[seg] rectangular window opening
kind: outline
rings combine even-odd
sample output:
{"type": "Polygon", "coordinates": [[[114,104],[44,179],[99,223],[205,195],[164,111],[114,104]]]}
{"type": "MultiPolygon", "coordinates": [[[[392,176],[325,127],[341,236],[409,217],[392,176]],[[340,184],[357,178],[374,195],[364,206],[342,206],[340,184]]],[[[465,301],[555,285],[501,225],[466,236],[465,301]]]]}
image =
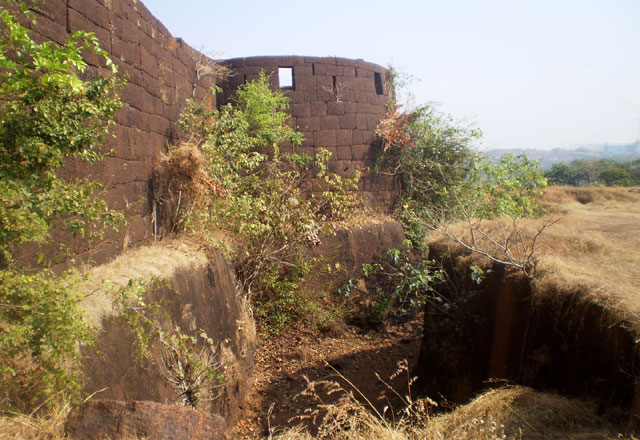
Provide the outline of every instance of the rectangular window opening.
{"type": "Polygon", "coordinates": [[[315,63],[312,63],[312,75],[315,75],[315,63]]]}
{"type": "Polygon", "coordinates": [[[377,72],[374,72],[374,77],[376,93],[378,95],[383,95],[384,93],[384,87],[383,85],[381,73],[377,72]]]}
{"type": "Polygon", "coordinates": [[[282,89],[286,89],[293,90],[294,88],[294,74],[293,67],[279,67],[278,70],[279,87],[282,89]]]}

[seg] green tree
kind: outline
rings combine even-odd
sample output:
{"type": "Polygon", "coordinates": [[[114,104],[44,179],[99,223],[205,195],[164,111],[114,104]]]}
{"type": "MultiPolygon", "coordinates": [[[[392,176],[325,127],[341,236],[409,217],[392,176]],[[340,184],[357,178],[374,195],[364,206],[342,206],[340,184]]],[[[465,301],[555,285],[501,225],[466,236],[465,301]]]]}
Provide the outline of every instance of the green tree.
{"type": "MultiPolygon", "coordinates": [[[[100,184],[86,180],[62,180],[56,171],[71,158],[94,163],[104,157],[99,147],[105,136],[120,102],[117,93],[116,67],[100,47],[95,36],[84,32],[73,33],[64,45],[58,46],[50,42],[36,43],[6,5],[0,8],[0,191],[0,360],[0,405],[29,408],[55,395],[79,391],[77,343],[90,343],[90,330],[78,308],[78,297],[69,278],[58,277],[48,270],[37,272],[23,270],[14,257],[16,249],[27,242],[44,243],[50,240],[53,226],[66,227],[87,237],[101,233],[105,226],[116,225],[123,216],[109,209],[105,202],[94,195],[100,184]],[[107,76],[91,75],[82,55],[85,51],[101,55],[105,63],[107,76]]],[[[25,4],[16,3],[25,20],[33,20],[25,4]]]]}
{"type": "Polygon", "coordinates": [[[576,185],[577,183],[576,172],[572,166],[568,164],[562,163],[557,163],[552,165],[551,169],[545,172],[545,176],[546,176],[550,184],[555,185],[576,185]]]}
{"type": "Polygon", "coordinates": [[[523,156],[506,155],[495,164],[488,158],[471,150],[470,145],[480,134],[477,130],[456,126],[450,118],[439,114],[429,107],[423,107],[409,113],[400,113],[396,107],[391,109],[386,119],[381,122],[377,132],[382,142],[384,153],[381,162],[381,171],[399,175],[402,183],[402,195],[395,214],[408,226],[408,235],[416,247],[420,247],[427,234],[433,231],[443,234],[472,252],[480,253],[494,261],[516,267],[531,275],[535,264],[535,240],[548,224],[544,225],[534,236],[531,242],[525,242],[519,218],[542,215],[543,209],[537,200],[547,183],[538,163],[523,156]],[[495,239],[487,229],[484,219],[506,217],[512,221],[501,239],[495,239]],[[457,233],[451,226],[465,224],[463,233],[457,233]]]}

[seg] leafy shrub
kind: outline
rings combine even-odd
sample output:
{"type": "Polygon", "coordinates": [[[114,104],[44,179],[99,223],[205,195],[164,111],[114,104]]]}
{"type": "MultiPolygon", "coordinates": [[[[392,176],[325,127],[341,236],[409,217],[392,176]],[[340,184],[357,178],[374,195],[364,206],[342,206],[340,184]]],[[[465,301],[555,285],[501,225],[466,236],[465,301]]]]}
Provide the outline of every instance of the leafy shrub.
{"type": "Polygon", "coordinates": [[[409,251],[403,251],[396,249],[388,249],[387,254],[387,260],[363,264],[362,268],[363,280],[359,282],[350,279],[336,293],[344,299],[357,304],[352,313],[352,319],[371,325],[377,325],[389,319],[407,317],[412,315],[423,309],[427,303],[439,304],[445,312],[451,308],[449,302],[440,292],[440,288],[446,283],[446,277],[440,265],[431,260],[412,256],[409,251]]]}
{"type": "MultiPolygon", "coordinates": [[[[56,172],[70,157],[94,163],[102,159],[103,154],[97,147],[104,139],[120,101],[115,92],[118,82],[115,76],[116,67],[101,48],[95,35],[79,31],[72,34],[64,46],[56,46],[51,42],[35,43],[24,28],[7,9],[1,8],[0,13],[2,24],[0,31],[0,77],[3,86],[0,90],[0,250],[5,261],[12,261],[11,251],[27,242],[46,242],[53,219],[59,219],[74,232],[84,235],[91,234],[89,227],[92,222],[105,226],[117,224],[122,216],[108,209],[103,199],[91,197],[100,184],[83,180],[68,181],[58,178],[56,172]],[[103,57],[110,75],[85,79],[88,75],[87,65],[82,56],[82,51],[90,51],[103,57]]],[[[92,230],[100,234],[103,228],[92,230]]]]}
{"type": "Polygon", "coordinates": [[[93,330],[84,319],[78,303],[81,298],[72,279],[66,278],[63,282],[51,272],[46,270],[33,274],[14,269],[0,270],[0,380],[3,384],[0,394],[0,407],[22,409],[32,408],[62,392],[77,398],[81,390],[78,345],[91,345],[93,340],[93,330]]]}
{"type": "Polygon", "coordinates": [[[431,230],[440,233],[469,251],[482,254],[493,261],[520,269],[528,276],[533,276],[537,259],[536,239],[554,220],[549,220],[528,238],[518,220],[525,217],[540,216],[545,212],[538,199],[547,183],[538,163],[523,156],[504,155],[495,165],[489,158],[470,150],[471,143],[480,133],[476,130],[454,125],[450,117],[443,116],[427,105],[407,113],[400,112],[398,107],[392,105],[386,119],[381,122],[377,130],[384,152],[380,160],[380,171],[400,176],[402,184],[402,193],[395,214],[407,226],[407,235],[419,251],[431,230]],[[484,220],[506,216],[512,222],[495,238],[484,220]]]}
{"type": "MultiPolygon", "coordinates": [[[[87,180],[62,180],[56,172],[69,158],[93,163],[102,159],[103,154],[98,147],[106,135],[114,113],[120,104],[116,91],[119,82],[115,76],[117,69],[101,48],[94,34],[74,32],[63,46],[57,46],[51,42],[35,43],[6,5],[19,6],[25,20],[33,20],[25,3],[6,2],[0,8],[0,145],[0,381],[3,385],[0,394],[0,406],[26,410],[65,394],[77,397],[80,390],[78,344],[90,344],[92,329],[83,318],[78,307],[79,295],[74,289],[74,278],[70,275],[58,276],[47,270],[38,272],[24,270],[15,259],[15,251],[27,242],[47,243],[54,226],[66,227],[74,233],[90,238],[103,233],[105,227],[118,225],[123,215],[109,209],[106,203],[95,195],[101,185],[87,180]],[[82,55],[85,51],[100,55],[105,63],[107,76],[91,75],[82,55]]],[[[41,263],[51,257],[41,255],[41,263]]]]}
{"type": "Polygon", "coordinates": [[[305,249],[318,243],[320,232],[331,230],[333,221],[340,218],[360,200],[346,189],[357,186],[358,173],[347,179],[327,172],[328,151],[320,149],[316,157],[296,153],[294,148],[301,145],[303,138],[292,126],[287,111],[289,101],[281,92],[271,90],[268,77],[262,72],[259,78],[240,87],[233,102],[216,109],[209,108],[205,102],[189,101],[179,124],[187,136],[185,144],[170,151],[156,172],[156,176],[167,176],[170,162],[196,164],[196,160],[186,161],[185,151],[198,156],[196,171],[172,173],[188,176],[181,185],[177,179],[156,180],[157,201],[170,192],[162,189],[173,187],[172,194],[191,194],[189,201],[174,204],[176,211],[168,215],[178,221],[177,229],[183,228],[216,245],[221,231],[232,238],[232,254],[238,279],[239,290],[248,297],[255,297],[254,304],[261,308],[257,315],[265,317],[272,327],[280,327],[293,319],[301,319],[303,300],[298,285],[308,270],[305,249]],[[312,176],[326,186],[316,191],[310,186],[312,176]]]}

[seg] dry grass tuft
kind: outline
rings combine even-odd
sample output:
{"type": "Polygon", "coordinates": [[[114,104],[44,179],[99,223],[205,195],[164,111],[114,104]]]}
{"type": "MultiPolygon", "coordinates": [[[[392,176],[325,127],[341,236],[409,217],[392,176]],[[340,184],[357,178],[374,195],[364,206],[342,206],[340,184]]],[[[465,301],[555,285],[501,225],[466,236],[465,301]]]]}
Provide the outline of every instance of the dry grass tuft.
{"type": "Polygon", "coordinates": [[[325,438],[351,440],[378,439],[383,440],[442,440],[446,439],[469,440],[495,440],[520,439],[525,440],[564,439],[603,440],[627,438],[634,439],[616,434],[614,429],[603,419],[596,415],[596,406],[593,402],[563,397],[555,394],[538,392],[529,388],[517,386],[500,388],[486,392],[468,404],[461,406],[449,413],[437,416],[429,416],[426,412],[420,420],[408,423],[403,419],[392,422],[384,421],[368,412],[361,404],[352,400],[345,406],[341,400],[332,407],[333,414],[341,414],[348,423],[342,426],[347,429],[330,431],[328,435],[320,430],[315,437],[304,431],[298,426],[272,438],[279,440],[305,440],[313,438],[325,438]],[[359,409],[353,410],[353,404],[359,405],[359,409]]]}
{"type": "Polygon", "coordinates": [[[446,438],[465,439],[537,439],[587,438],[600,439],[615,438],[610,432],[610,426],[602,419],[596,416],[596,406],[593,402],[565,397],[551,393],[538,392],[526,387],[515,386],[487,391],[468,404],[460,407],[450,413],[433,418],[425,428],[425,439],[442,439],[446,438]]]}
{"type": "Polygon", "coordinates": [[[64,427],[67,416],[71,408],[70,404],[66,404],[55,410],[50,410],[48,414],[42,415],[38,415],[8,414],[0,416],[0,440],[59,440],[66,438],[64,434],[64,427]]]}
{"type": "Polygon", "coordinates": [[[158,230],[162,227],[165,233],[178,231],[181,222],[196,208],[205,205],[210,198],[219,196],[223,194],[222,188],[207,175],[206,168],[207,161],[202,152],[195,144],[185,143],[178,147],[170,149],[166,154],[162,154],[154,168],[152,176],[154,192],[153,200],[154,220],[156,230],[155,234],[158,235],[158,230]]]}

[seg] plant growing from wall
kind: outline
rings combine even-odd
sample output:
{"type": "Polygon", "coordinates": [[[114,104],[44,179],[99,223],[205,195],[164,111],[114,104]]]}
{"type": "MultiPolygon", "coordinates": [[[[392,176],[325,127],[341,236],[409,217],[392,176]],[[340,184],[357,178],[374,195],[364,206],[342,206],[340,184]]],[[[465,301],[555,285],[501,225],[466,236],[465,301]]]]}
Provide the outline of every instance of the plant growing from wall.
{"type": "MultiPolygon", "coordinates": [[[[95,35],[83,32],[72,33],[65,45],[58,46],[50,42],[36,43],[15,16],[17,10],[22,20],[35,22],[25,3],[5,1],[0,8],[0,327],[0,406],[28,409],[62,394],[78,395],[79,385],[77,344],[91,343],[91,328],[83,319],[78,306],[79,297],[69,276],[58,276],[47,270],[37,272],[25,270],[15,256],[18,248],[26,243],[49,243],[53,227],[68,228],[75,234],[90,238],[103,233],[105,227],[115,226],[123,216],[109,209],[106,203],[95,194],[100,184],[81,179],[63,180],[56,172],[70,159],[96,163],[104,157],[98,146],[104,139],[120,102],[117,93],[116,67],[99,45],[95,35]],[[104,61],[103,76],[90,73],[82,53],[96,53],[104,61]]],[[[41,255],[41,263],[52,256],[41,255]]]]}
{"type": "Polygon", "coordinates": [[[146,285],[162,283],[157,280],[130,280],[127,286],[119,289],[108,282],[107,287],[115,296],[114,307],[119,316],[123,318],[133,333],[140,361],[146,360],[151,364],[157,365],[160,373],[168,384],[175,390],[178,402],[195,409],[199,407],[202,402],[214,400],[221,395],[226,380],[221,367],[220,352],[212,339],[201,329],[191,335],[184,332],[173,322],[159,302],[148,302],[145,298],[146,285]],[[160,348],[159,354],[153,350],[154,341],[158,341],[160,348]]]}
{"type": "Polygon", "coordinates": [[[350,278],[336,293],[345,300],[358,303],[355,313],[357,319],[363,319],[366,323],[376,325],[390,319],[410,316],[424,309],[427,304],[431,304],[441,310],[443,314],[452,314],[455,304],[441,293],[442,287],[446,285],[447,278],[441,266],[436,262],[429,259],[416,257],[408,250],[394,249],[387,250],[387,256],[386,260],[362,264],[362,270],[363,278],[359,283],[350,278]],[[360,284],[365,288],[367,292],[355,292],[361,289],[360,284]]]}

